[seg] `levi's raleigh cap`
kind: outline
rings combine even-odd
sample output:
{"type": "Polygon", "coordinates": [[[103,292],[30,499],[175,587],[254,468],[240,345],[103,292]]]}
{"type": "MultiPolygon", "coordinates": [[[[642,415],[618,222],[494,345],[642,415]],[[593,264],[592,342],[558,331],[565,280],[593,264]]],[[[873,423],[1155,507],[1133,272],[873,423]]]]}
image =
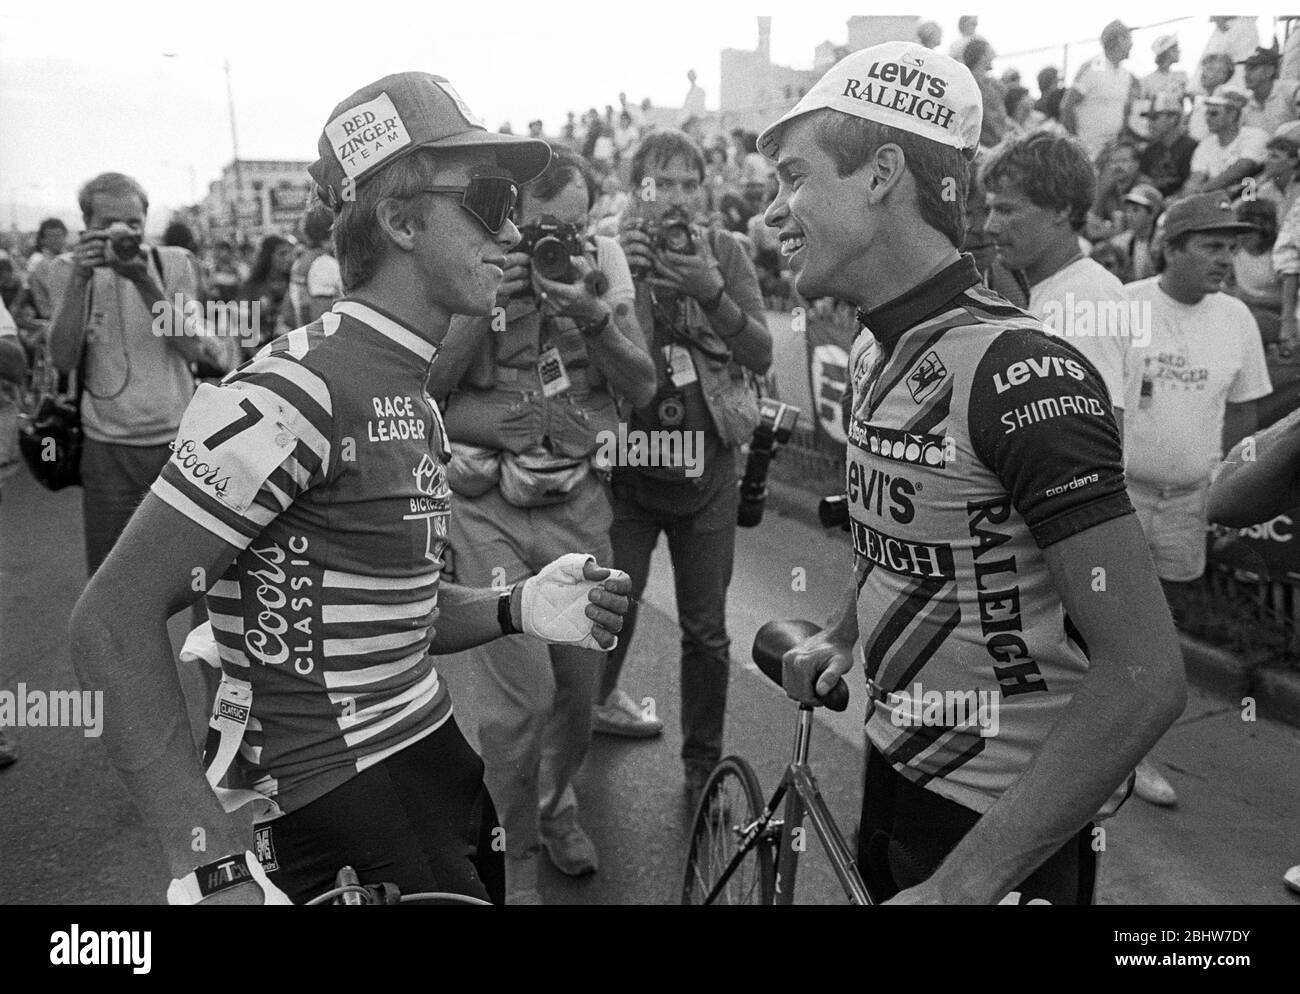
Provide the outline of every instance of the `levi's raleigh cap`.
{"type": "Polygon", "coordinates": [[[473,113],[446,78],[422,72],[403,72],[385,77],[358,90],[334,108],[318,142],[319,158],[308,168],[325,201],[337,210],[346,178],[359,185],[383,167],[420,148],[451,149],[489,146],[497,150],[500,162],[520,186],[537,177],[548,166],[552,150],[543,140],[491,133],[473,113]]]}
{"type": "Polygon", "coordinates": [[[836,63],[790,111],[764,130],[758,141],[759,151],[771,160],[777,157],[780,130],[794,118],[822,109],[831,109],[902,130],[959,150],[978,146],[982,120],[982,95],[969,69],[956,60],[912,42],[888,42],[854,52],[836,63]]]}
{"type": "Polygon", "coordinates": [[[1184,198],[1172,203],[1164,213],[1165,231],[1166,240],[1171,240],[1179,235],[1189,232],[1220,231],[1239,233],[1254,230],[1254,226],[1240,221],[1235,214],[1227,197],[1221,194],[1202,194],[1184,198]]]}

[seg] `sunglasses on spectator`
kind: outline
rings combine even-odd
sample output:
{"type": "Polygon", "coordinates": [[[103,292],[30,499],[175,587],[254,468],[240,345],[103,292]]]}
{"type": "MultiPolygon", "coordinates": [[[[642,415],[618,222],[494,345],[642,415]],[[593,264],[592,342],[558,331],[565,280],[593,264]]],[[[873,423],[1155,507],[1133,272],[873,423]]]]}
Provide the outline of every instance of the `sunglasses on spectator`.
{"type": "Polygon", "coordinates": [[[473,177],[465,186],[433,186],[424,188],[419,192],[445,195],[460,194],[460,206],[474,217],[489,233],[498,234],[511,216],[517,200],[518,188],[514,180],[507,176],[482,175],[473,177]]]}

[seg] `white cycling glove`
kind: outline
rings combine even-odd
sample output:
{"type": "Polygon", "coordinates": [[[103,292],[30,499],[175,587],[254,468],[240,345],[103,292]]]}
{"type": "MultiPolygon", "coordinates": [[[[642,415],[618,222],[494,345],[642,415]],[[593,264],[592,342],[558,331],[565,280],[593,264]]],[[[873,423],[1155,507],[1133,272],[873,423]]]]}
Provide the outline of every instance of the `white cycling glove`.
{"type": "MultiPolygon", "coordinates": [[[[592,556],[574,553],[560,557],[523,583],[521,611],[523,631],[548,643],[567,644],[603,651],[608,651],[596,642],[592,634],[594,623],[585,613],[591,588],[602,586],[605,581],[586,580],[583,574],[585,563],[596,561],[592,556]]],[[[627,576],[620,570],[610,570],[611,578],[627,576]]]]}

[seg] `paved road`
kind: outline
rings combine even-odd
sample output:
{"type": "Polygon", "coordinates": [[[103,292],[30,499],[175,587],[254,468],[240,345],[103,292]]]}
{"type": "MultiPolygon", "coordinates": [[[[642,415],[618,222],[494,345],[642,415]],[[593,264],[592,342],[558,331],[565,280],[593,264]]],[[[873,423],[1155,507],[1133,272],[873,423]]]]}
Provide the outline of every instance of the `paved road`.
{"type": "MultiPolygon", "coordinates": [[[[1106,903],[1295,903],[1279,882],[1282,870],[1300,860],[1300,730],[1268,721],[1242,722],[1239,709],[1193,689],[1187,712],[1156,749],[1156,757],[1181,792],[1181,807],[1165,812],[1133,800],[1108,824],[1100,894],[1106,903]]],[[[159,900],[167,881],[156,856],[156,843],[124,796],[100,742],[74,729],[19,729],[20,762],[0,774],[0,902],[133,903],[159,900]]],[[[686,827],[678,752],[677,641],[669,565],[660,550],[638,633],[625,673],[625,687],[636,696],[653,694],[669,726],[664,738],[646,744],[598,737],[579,782],[584,822],[602,850],[603,868],[595,877],[575,882],[549,871],[541,882],[548,902],[654,903],[675,901],[686,827]]],[[[24,475],[7,480],[0,509],[0,690],[16,690],[19,681],[47,691],[76,687],[68,655],[66,622],[84,580],[79,490],[48,495],[24,475]]],[[[741,533],[730,606],[734,658],[745,659],[755,630],[767,619],[798,616],[824,621],[846,561],[841,539],[771,513],[760,528],[741,533]],[[805,583],[795,583],[795,569],[806,570],[805,583]]],[[[790,747],[794,708],[758,671],[736,662],[728,719],[727,748],[751,758],[766,788],[774,785],[790,747]]],[[[855,820],[860,775],[861,693],[847,714],[820,718],[811,756],[831,808],[847,832],[855,820]]],[[[800,869],[799,901],[835,904],[843,899],[815,843],[800,869]]],[[[445,668],[465,731],[474,736],[472,670],[461,662],[445,668]]],[[[200,680],[189,668],[181,672],[197,735],[206,722],[200,680]]],[[[171,625],[175,640],[184,634],[182,618],[171,625]]]]}

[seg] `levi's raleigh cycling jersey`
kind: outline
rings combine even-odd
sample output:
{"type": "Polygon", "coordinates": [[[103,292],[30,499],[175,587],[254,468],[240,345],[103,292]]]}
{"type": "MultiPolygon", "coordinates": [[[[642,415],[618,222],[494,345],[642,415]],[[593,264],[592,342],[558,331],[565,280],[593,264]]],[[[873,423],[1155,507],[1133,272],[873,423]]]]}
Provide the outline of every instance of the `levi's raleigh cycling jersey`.
{"type": "Polygon", "coordinates": [[[1039,321],[982,286],[970,256],[965,257],[878,310],[858,315],[865,326],[851,350],[852,410],[847,451],[847,484],[855,558],[860,639],[875,702],[868,712],[867,736],[901,775],[982,814],[1028,766],[1088,670],[1087,648],[1064,612],[1042,549],[1103,522],[1133,512],[1125,490],[1120,439],[1107,392],[1095,369],[1065,340],[1045,334],[1039,321]]]}
{"type": "Polygon", "coordinates": [[[343,299],[314,323],[281,336],[217,385],[200,386],[186,412],[168,461],[152,492],[198,524],[242,551],[205,597],[225,674],[252,683],[252,708],[236,765],[248,785],[287,812],[303,807],[353,776],[437,730],[451,715],[450,698],[426,652],[434,626],[450,503],[444,463],[449,447],[436,406],[424,391],[436,347],[370,305],[343,299]]]}

